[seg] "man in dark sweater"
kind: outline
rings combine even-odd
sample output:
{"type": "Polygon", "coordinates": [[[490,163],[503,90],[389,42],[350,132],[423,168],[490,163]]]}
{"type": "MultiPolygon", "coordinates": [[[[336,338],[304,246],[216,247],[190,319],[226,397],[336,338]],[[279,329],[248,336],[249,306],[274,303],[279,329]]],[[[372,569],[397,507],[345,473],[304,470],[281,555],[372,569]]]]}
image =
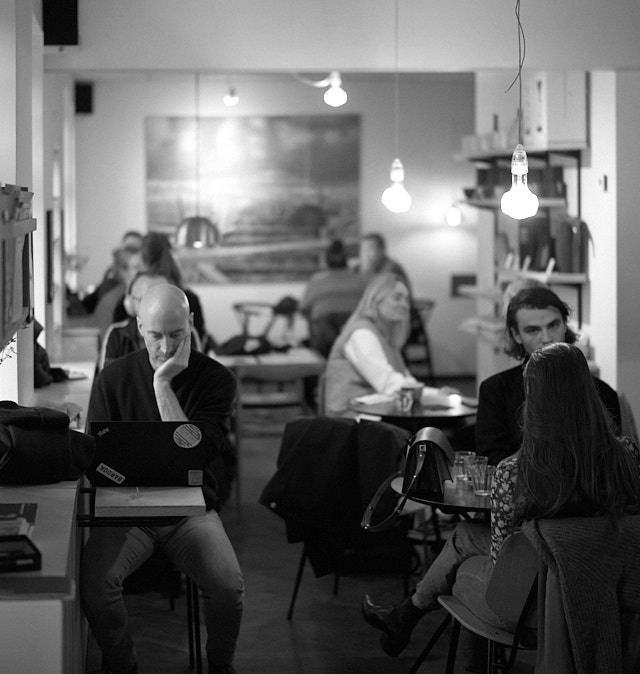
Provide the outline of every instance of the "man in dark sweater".
{"type": "MultiPolygon", "coordinates": [[[[503,459],[518,451],[521,439],[520,422],[522,405],[525,399],[523,383],[523,367],[530,354],[541,346],[556,342],[576,343],[578,336],[568,325],[570,309],[549,287],[534,287],[522,290],[513,297],[507,307],[505,353],[523,362],[521,364],[492,376],[483,381],[480,386],[476,426],[476,446],[478,454],[488,456],[490,464],[496,465],[503,459]]],[[[601,400],[609,412],[618,432],[621,426],[620,407],[617,393],[603,381],[594,376],[594,381],[601,400]]]]}
{"type": "MultiPolygon", "coordinates": [[[[161,548],[177,567],[194,581],[201,590],[208,636],[206,647],[210,674],[228,674],[233,672],[233,658],[242,615],[243,581],[237,558],[218,515],[219,502],[216,482],[210,470],[205,470],[203,491],[207,509],[206,515],[180,518],[170,525],[151,527],[97,527],[92,529],[83,553],[80,581],[82,605],[93,633],[113,674],[137,672],[136,651],[127,629],[127,614],[122,595],[122,582],[148,558],[156,547],[161,548]]],[[[208,444],[211,461],[221,450],[229,429],[236,389],[236,379],[226,367],[189,347],[193,320],[186,297],[180,289],[171,285],[156,285],[148,290],[141,303],[137,323],[146,348],[114,361],[100,373],[93,387],[87,420],[198,421],[205,423],[204,441],[208,444]]]]}

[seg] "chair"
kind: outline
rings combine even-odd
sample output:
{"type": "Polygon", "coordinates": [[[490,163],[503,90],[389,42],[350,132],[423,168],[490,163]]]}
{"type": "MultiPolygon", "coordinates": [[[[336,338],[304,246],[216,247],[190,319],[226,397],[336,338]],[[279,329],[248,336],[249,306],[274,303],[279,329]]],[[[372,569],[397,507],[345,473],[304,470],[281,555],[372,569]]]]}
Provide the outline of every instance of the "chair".
{"type": "Polygon", "coordinates": [[[523,533],[518,532],[508,537],[504,544],[492,573],[486,593],[486,601],[489,608],[507,622],[513,624],[513,630],[497,627],[476,616],[460,599],[454,596],[441,596],[437,599],[447,614],[407,674],[415,674],[429,654],[448,625],[453,623],[445,674],[453,674],[461,625],[488,641],[487,663],[487,674],[510,671],[514,665],[519,648],[534,648],[536,644],[535,633],[537,629],[537,594],[538,556],[531,544],[523,533]],[[507,658],[506,649],[510,652],[507,658]]]}
{"type": "Polygon", "coordinates": [[[356,569],[361,560],[390,561],[396,569],[400,565],[406,589],[414,549],[404,530],[391,529],[381,534],[372,534],[361,529],[360,520],[365,507],[379,484],[398,467],[409,435],[406,431],[385,423],[319,416],[297,418],[286,424],[279,453],[277,470],[261,494],[260,503],[285,520],[288,543],[303,543],[287,618],[291,620],[304,569],[308,560],[317,577],[334,574],[334,594],[337,593],[339,578],[355,560],[356,569]],[[390,559],[383,554],[385,544],[391,551],[390,559]]]}
{"type": "Polygon", "coordinates": [[[403,354],[409,368],[417,377],[432,386],[436,386],[436,381],[427,326],[435,305],[435,301],[430,299],[417,299],[413,298],[411,309],[411,329],[408,341],[403,350],[403,354]]]}

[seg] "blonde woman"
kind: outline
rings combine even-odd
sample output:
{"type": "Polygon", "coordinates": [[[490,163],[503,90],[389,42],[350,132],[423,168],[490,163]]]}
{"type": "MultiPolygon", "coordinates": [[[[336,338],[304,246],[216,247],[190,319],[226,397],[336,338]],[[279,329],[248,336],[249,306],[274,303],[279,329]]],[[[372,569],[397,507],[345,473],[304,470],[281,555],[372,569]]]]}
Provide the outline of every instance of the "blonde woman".
{"type": "Polygon", "coordinates": [[[397,274],[386,273],[374,277],[367,286],[359,303],[336,340],[329,355],[325,378],[325,404],[327,416],[355,416],[350,409],[350,401],[357,396],[376,393],[392,395],[405,386],[419,383],[410,373],[404,361],[401,351],[409,332],[410,303],[409,290],[397,274]]]}

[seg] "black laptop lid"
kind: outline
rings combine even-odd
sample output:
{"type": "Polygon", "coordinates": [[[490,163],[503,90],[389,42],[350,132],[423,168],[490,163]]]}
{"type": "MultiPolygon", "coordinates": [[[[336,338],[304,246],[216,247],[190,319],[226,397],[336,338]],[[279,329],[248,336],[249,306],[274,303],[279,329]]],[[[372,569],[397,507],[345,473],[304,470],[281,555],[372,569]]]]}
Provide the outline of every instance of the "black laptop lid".
{"type": "Polygon", "coordinates": [[[86,474],[94,486],[201,486],[203,482],[203,470],[208,467],[208,454],[204,437],[204,422],[126,421],[96,421],[90,423],[89,433],[95,438],[95,452],[94,459],[86,474]]]}

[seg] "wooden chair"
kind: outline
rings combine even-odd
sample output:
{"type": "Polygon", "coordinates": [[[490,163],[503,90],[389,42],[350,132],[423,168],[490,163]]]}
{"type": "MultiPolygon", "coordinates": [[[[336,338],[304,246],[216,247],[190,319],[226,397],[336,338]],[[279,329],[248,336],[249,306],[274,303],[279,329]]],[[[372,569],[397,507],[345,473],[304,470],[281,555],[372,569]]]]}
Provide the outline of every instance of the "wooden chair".
{"type": "Polygon", "coordinates": [[[486,593],[486,601],[490,609],[507,622],[516,626],[513,630],[499,628],[479,618],[459,598],[452,596],[440,596],[438,600],[447,614],[407,674],[415,674],[449,624],[453,624],[445,673],[450,674],[454,672],[459,636],[461,625],[488,641],[487,674],[510,671],[514,665],[519,648],[535,648],[537,624],[537,590],[538,556],[533,547],[523,533],[517,532],[506,539],[494,568],[486,593]]]}

